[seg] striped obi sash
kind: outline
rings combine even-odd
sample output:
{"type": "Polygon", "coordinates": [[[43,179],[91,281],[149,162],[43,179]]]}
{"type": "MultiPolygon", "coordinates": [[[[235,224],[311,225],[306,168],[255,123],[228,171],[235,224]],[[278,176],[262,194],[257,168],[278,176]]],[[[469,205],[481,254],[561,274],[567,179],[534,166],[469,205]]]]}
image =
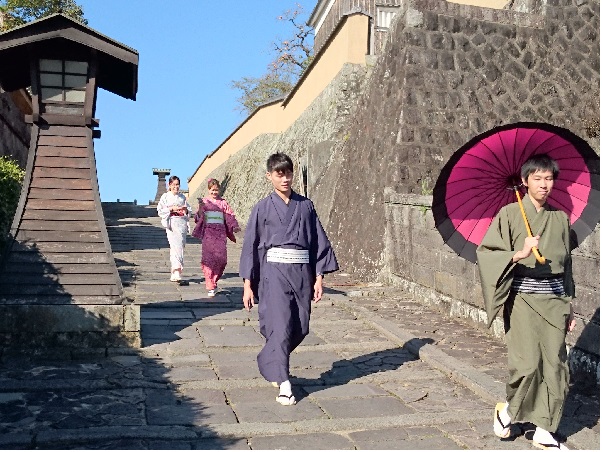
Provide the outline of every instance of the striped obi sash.
{"type": "Polygon", "coordinates": [[[223,212],[219,211],[206,211],[205,214],[205,223],[208,224],[224,224],[224,216],[223,212]]]}
{"type": "Polygon", "coordinates": [[[287,249],[276,247],[271,247],[267,252],[267,262],[292,263],[309,263],[309,250],[287,249]]]}
{"type": "Polygon", "coordinates": [[[523,276],[515,276],[512,283],[511,291],[515,292],[530,293],[564,295],[565,292],[564,287],[564,280],[563,276],[547,278],[534,278],[523,276]]]}

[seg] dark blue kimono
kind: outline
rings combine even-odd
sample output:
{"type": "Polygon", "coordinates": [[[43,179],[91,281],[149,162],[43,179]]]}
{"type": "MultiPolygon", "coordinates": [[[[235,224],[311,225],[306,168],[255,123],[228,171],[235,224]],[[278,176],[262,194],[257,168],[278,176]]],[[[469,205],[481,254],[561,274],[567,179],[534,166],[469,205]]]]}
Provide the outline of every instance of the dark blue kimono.
{"type": "Polygon", "coordinates": [[[240,263],[240,276],[251,281],[251,286],[255,295],[259,300],[259,314],[260,332],[266,339],[266,343],[257,358],[260,373],[270,382],[281,383],[289,379],[289,355],[303,340],[308,333],[312,299],[314,294],[314,286],[317,274],[324,274],[338,270],[338,265],[330,243],[319,220],[312,201],[292,191],[288,206],[278,194],[273,193],[256,204],[251,213],[246,229],[240,263]],[[309,250],[309,263],[293,263],[267,262],[266,258],[267,250],[273,247],[309,250]]]}

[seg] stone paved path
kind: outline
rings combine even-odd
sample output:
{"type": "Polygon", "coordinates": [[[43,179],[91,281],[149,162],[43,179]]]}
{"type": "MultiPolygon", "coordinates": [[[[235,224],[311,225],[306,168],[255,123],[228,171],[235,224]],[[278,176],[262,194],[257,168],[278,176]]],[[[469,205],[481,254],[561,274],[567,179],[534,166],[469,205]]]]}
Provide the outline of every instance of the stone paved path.
{"type": "MultiPolygon", "coordinates": [[[[264,340],[259,333],[256,308],[249,314],[241,308],[242,284],[237,275],[239,244],[229,246],[229,264],[217,297],[208,299],[199,265],[200,243],[191,237],[187,246],[185,276],[190,285],[181,287],[169,281],[167,240],[152,207],[109,204],[105,206],[110,239],[127,296],[141,306],[143,348],[73,361],[44,360],[5,355],[0,363],[0,449],[456,449],[534,449],[523,437],[504,442],[491,435],[492,403],[504,396],[504,347],[484,333],[447,318],[431,308],[420,305],[396,289],[356,285],[343,274],[328,278],[328,295],[313,309],[310,335],[291,357],[292,382],[298,405],[284,408],[275,402],[276,391],[258,373],[255,358],[264,340]]],[[[573,447],[595,449],[599,447],[599,394],[573,392],[562,427],[573,447]]]]}

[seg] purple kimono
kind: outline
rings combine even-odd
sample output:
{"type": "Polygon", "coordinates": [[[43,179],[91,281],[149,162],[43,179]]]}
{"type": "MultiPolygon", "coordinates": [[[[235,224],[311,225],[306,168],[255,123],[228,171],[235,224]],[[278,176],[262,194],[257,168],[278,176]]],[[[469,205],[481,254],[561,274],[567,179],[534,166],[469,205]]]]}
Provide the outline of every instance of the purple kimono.
{"type": "Polygon", "coordinates": [[[257,358],[260,373],[266,380],[280,384],[289,379],[289,355],[303,340],[308,333],[312,298],[314,294],[314,285],[317,274],[324,274],[338,270],[338,265],[330,243],[319,220],[312,201],[292,191],[288,206],[277,193],[273,193],[256,204],[252,211],[246,228],[240,263],[240,276],[251,281],[251,286],[255,295],[259,300],[259,312],[260,332],[266,339],[266,343],[257,358]],[[274,247],[309,251],[309,263],[296,263],[268,262],[266,258],[267,250],[274,247]]]}

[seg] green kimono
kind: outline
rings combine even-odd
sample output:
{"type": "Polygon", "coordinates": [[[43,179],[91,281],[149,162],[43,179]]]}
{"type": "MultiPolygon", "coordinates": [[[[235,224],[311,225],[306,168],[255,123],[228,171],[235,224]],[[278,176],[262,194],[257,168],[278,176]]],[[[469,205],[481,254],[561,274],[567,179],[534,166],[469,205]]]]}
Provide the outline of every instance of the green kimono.
{"type": "Polygon", "coordinates": [[[567,214],[546,205],[538,213],[529,197],[525,195],[523,203],[533,234],[540,236],[538,249],[546,260],[545,264],[538,264],[533,254],[517,263],[512,262],[514,254],[522,249],[527,233],[518,202],[503,207],[491,224],[477,251],[477,258],[489,327],[502,307],[508,352],[509,378],[506,389],[509,413],[513,422],[530,422],[550,432],[555,432],[559,424],[565,399],[568,392],[568,369],[565,339],[570,311],[570,302],[574,295],[574,285],[572,275],[570,225],[567,214]],[[510,291],[514,276],[525,276],[533,278],[563,277],[565,295],[523,293],[510,291]]]}

